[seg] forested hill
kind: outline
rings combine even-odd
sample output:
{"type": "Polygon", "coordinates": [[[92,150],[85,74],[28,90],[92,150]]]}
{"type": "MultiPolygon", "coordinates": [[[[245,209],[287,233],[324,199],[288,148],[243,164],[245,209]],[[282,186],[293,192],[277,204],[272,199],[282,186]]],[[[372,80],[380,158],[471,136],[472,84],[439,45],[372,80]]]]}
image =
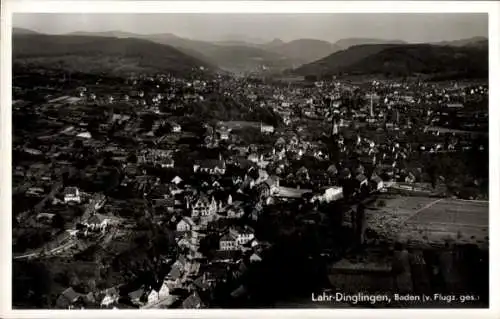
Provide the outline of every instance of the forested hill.
{"type": "Polygon", "coordinates": [[[18,34],[13,36],[13,64],[30,65],[55,69],[65,69],[71,71],[87,73],[106,73],[119,74],[135,72],[147,73],[152,72],[184,73],[202,66],[211,69],[210,65],[186,54],[171,46],[158,44],[146,40],[131,38],[124,38],[81,36],[76,36],[29,34],[18,34]]]}
{"type": "Polygon", "coordinates": [[[303,66],[294,70],[294,73],[302,75],[324,75],[347,74],[381,74],[403,76],[418,74],[454,74],[460,77],[488,77],[488,51],[487,46],[466,46],[460,47],[425,44],[377,44],[355,46],[343,51],[337,52],[325,58],[303,66]]]}

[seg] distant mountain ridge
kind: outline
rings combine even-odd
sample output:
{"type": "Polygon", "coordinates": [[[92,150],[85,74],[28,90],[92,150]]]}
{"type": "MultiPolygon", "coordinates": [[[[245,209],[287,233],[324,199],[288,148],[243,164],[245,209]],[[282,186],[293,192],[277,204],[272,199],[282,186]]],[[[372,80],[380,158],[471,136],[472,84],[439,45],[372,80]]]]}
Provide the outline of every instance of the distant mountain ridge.
{"type": "Polygon", "coordinates": [[[305,75],[364,74],[379,74],[407,76],[417,74],[451,74],[466,77],[488,77],[488,52],[487,47],[461,46],[422,44],[375,44],[373,45],[360,45],[351,47],[345,50],[334,53],[329,56],[309,64],[304,65],[292,71],[294,74],[305,75]]]}
{"type": "Polygon", "coordinates": [[[239,72],[237,71],[259,70],[263,65],[272,69],[285,69],[297,64],[285,56],[259,48],[258,45],[251,46],[238,43],[222,43],[220,44],[183,38],[168,33],[143,35],[119,31],[95,32],[75,32],[69,34],[71,35],[102,37],[133,38],[151,41],[159,44],[173,47],[184,53],[208,64],[215,65],[222,69],[239,72]]]}
{"type": "Polygon", "coordinates": [[[41,33],[28,29],[22,28],[13,28],[13,32],[12,30],[13,35],[30,35],[41,34],[41,33]]]}
{"type": "MultiPolygon", "coordinates": [[[[244,36],[241,40],[227,40],[214,42],[195,40],[180,37],[170,33],[150,34],[146,35],[114,30],[101,32],[85,32],[81,31],[69,33],[68,35],[77,36],[108,37],[120,39],[133,39],[145,40],[175,48],[182,53],[204,64],[216,66],[224,70],[235,72],[271,70],[280,72],[284,70],[294,70],[299,73],[337,72],[348,65],[352,65],[386,48],[387,45],[407,45],[405,41],[368,38],[348,38],[339,40],[333,43],[327,41],[312,39],[299,39],[287,42],[277,39],[264,43],[250,42],[253,38],[244,36]]],[[[439,42],[431,45],[443,46],[462,47],[487,48],[488,40],[482,36],[473,38],[439,42]]],[[[34,32],[28,33],[31,30],[14,28],[13,33],[19,35],[23,34],[42,34],[34,32]]]]}
{"type": "Polygon", "coordinates": [[[159,44],[147,40],[132,38],[122,38],[98,36],[66,35],[16,34],[13,37],[12,55],[14,64],[41,66],[49,68],[58,68],[87,73],[95,73],[106,72],[114,74],[137,72],[144,72],[148,73],[165,72],[176,74],[189,72],[202,66],[206,68],[215,68],[208,64],[184,53],[173,47],[159,44]]]}
{"type": "Polygon", "coordinates": [[[488,38],[484,37],[473,37],[469,38],[450,41],[446,41],[436,42],[432,44],[438,45],[449,46],[461,47],[468,46],[466,47],[475,46],[487,46],[488,44],[488,38]]]}
{"type": "Polygon", "coordinates": [[[341,39],[335,42],[334,45],[340,50],[344,50],[349,48],[350,47],[359,45],[376,44],[406,44],[407,42],[400,40],[377,39],[375,38],[347,38],[345,39],[341,39]]]}
{"type": "Polygon", "coordinates": [[[276,40],[273,41],[264,45],[265,49],[288,57],[302,64],[314,61],[319,59],[339,50],[340,49],[336,45],[326,41],[313,39],[300,39],[287,42],[276,40]]]}

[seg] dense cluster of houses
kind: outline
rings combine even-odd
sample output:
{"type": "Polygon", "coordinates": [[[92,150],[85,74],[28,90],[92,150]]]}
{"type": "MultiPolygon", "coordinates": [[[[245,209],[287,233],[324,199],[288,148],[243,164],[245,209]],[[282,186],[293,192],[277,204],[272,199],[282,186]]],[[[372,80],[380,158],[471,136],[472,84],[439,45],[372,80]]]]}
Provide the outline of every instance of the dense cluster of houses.
{"type": "MultiPolygon", "coordinates": [[[[365,192],[382,191],[387,182],[413,183],[426,179],[421,167],[408,166],[408,162],[415,153],[450,151],[471,147],[469,138],[461,138],[458,132],[447,132],[433,127],[447,119],[451,112],[457,116],[464,112],[463,103],[487,95],[487,87],[441,88],[420,84],[416,87],[395,83],[374,82],[365,87],[342,83],[316,83],[311,87],[286,87],[219,77],[209,80],[185,80],[160,75],[156,77],[127,79],[127,85],[135,89],[118,89],[113,94],[99,90],[99,86],[77,88],[78,99],[55,99],[35,111],[38,115],[55,113],[63,103],[72,105],[64,122],[50,115],[42,115],[54,133],[38,136],[30,143],[15,143],[15,154],[37,159],[49,155],[52,162],[50,168],[45,165],[18,166],[14,168],[15,180],[37,180],[23,189],[27,196],[42,198],[55,178],[51,173],[59,167],[70,168],[73,160],[81,161],[96,153],[99,157],[92,166],[111,175],[113,170],[106,167],[106,160],[111,160],[120,174],[116,187],[119,191],[133,189],[135,195],[148,201],[162,218],[153,220],[174,231],[179,252],[166,277],[157,279],[156,284],[125,292],[117,286],[98,293],[82,295],[69,288],[58,298],[58,306],[79,308],[89,303],[105,308],[122,307],[120,300],[125,295],[135,307],[168,307],[201,308],[208,302],[202,297],[216,284],[241,275],[249,264],[261,261],[263,246],[246,220],[258,220],[266,205],[299,198],[308,193],[312,202],[333,202],[365,192]],[[183,117],[166,116],[165,110],[175,112],[194,102],[201,102],[213,91],[255,108],[267,108],[280,116],[283,122],[275,126],[264,123],[251,124],[264,137],[273,142],[253,146],[238,141],[237,131],[222,123],[215,125],[206,124],[202,145],[194,146],[206,151],[223,147],[227,151],[215,158],[195,159],[186,171],[182,158],[185,153],[177,143],[180,139],[198,137],[186,127],[183,117]],[[328,119],[331,128],[325,134],[338,151],[340,160],[333,160],[329,149],[324,142],[311,139],[306,120],[328,119]],[[209,261],[200,251],[200,243],[209,234],[217,234],[214,256],[209,261]],[[414,120],[418,116],[428,125],[419,141],[410,140],[405,133],[415,127],[414,120]],[[356,111],[342,104],[342,97],[363,92],[364,105],[356,111]],[[175,173],[175,177],[166,181],[147,173],[146,167],[153,167],[175,173]],[[112,106],[103,114],[91,117],[87,116],[90,104],[112,106]],[[152,115],[151,125],[144,125],[145,119],[152,115]],[[415,107],[422,104],[433,105],[425,109],[415,107]]],[[[106,233],[112,223],[112,218],[104,213],[94,212],[82,224],[87,234],[95,232],[106,233]]],[[[84,194],[77,186],[64,188],[61,202],[69,206],[85,203],[84,194]]],[[[80,176],[91,180],[97,176],[95,169],[83,169],[80,176]]],[[[51,214],[41,213],[38,218],[50,218],[51,214]]],[[[477,111],[477,120],[484,116],[477,111]]]]}

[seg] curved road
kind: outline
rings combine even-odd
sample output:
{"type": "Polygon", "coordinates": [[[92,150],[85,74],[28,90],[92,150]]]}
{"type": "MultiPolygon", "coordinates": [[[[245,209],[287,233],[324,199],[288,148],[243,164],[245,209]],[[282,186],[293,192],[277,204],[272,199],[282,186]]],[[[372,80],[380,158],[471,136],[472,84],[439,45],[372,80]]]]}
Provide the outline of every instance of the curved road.
{"type": "MultiPolygon", "coordinates": [[[[17,260],[21,259],[25,259],[41,257],[43,255],[54,255],[60,252],[68,249],[72,247],[77,244],[77,239],[71,235],[72,229],[68,230],[58,238],[44,245],[45,247],[40,248],[31,253],[27,253],[22,255],[14,256],[13,259],[17,260]],[[47,246],[55,242],[59,243],[64,242],[53,249],[47,250],[46,249],[47,246]],[[69,240],[69,242],[66,242],[65,241],[69,240]]],[[[101,207],[104,199],[99,195],[94,195],[87,205],[84,214],[74,222],[75,226],[79,221],[87,219],[101,207]]],[[[51,196],[55,195],[55,192],[61,187],[54,187],[51,193],[52,195],[47,196],[46,199],[51,196]]]]}

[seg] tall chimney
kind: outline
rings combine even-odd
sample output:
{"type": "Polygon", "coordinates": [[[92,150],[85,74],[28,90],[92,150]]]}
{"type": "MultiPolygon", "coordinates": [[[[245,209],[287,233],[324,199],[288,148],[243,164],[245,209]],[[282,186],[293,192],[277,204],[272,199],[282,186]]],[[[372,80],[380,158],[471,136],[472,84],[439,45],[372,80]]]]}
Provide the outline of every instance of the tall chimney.
{"type": "Polygon", "coordinates": [[[370,117],[374,118],[373,117],[374,115],[373,112],[373,94],[370,94],[370,117]]]}

